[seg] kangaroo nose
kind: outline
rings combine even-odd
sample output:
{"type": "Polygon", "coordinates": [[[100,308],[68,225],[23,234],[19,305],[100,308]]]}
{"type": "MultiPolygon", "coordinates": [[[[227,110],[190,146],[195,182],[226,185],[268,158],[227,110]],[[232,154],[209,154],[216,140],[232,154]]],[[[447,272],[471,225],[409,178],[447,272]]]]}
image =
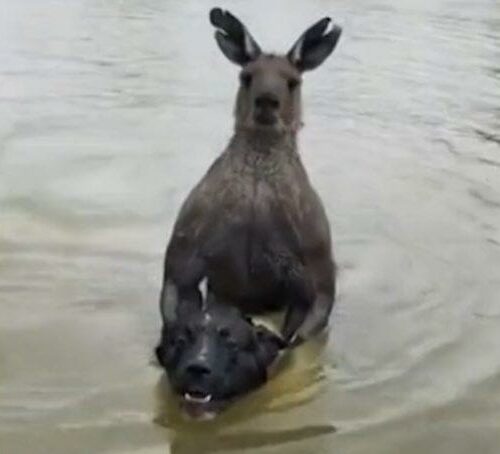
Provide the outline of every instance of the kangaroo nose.
{"type": "Polygon", "coordinates": [[[263,93],[256,97],[255,102],[255,106],[260,109],[264,109],[277,110],[279,107],[279,100],[276,95],[275,95],[271,93],[263,93]]]}
{"type": "Polygon", "coordinates": [[[211,368],[206,364],[199,362],[193,362],[187,366],[187,372],[193,377],[200,378],[211,374],[211,368]]]}

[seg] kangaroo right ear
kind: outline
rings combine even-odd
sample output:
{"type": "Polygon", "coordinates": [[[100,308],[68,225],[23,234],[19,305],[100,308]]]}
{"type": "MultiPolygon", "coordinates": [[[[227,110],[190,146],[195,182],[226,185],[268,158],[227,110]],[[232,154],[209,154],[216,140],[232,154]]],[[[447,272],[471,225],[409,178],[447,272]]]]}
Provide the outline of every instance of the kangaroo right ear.
{"type": "Polygon", "coordinates": [[[231,61],[236,64],[243,65],[257,58],[261,53],[261,49],[249,32],[239,19],[232,15],[229,11],[225,11],[220,8],[213,8],[210,12],[210,23],[218,29],[215,33],[215,38],[219,47],[225,56],[231,61]]]}
{"type": "Polygon", "coordinates": [[[336,46],[342,32],[342,28],[337,25],[331,25],[331,20],[329,17],[325,17],[310,27],[302,34],[289,51],[287,55],[290,61],[301,71],[306,71],[314,69],[320,65],[332,53],[336,46]],[[332,30],[328,31],[330,25],[332,30]]]}

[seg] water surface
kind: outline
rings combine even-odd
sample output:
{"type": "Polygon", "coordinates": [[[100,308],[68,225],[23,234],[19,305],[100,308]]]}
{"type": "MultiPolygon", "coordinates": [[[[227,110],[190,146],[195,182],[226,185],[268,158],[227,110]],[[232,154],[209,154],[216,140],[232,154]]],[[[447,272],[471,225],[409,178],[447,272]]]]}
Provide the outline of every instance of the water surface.
{"type": "Polygon", "coordinates": [[[305,126],[300,138],[303,159],[330,216],[341,287],[328,339],[310,343],[290,357],[266,387],[245,399],[212,424],[185,424],[174,409],[151,355],[161,326],[157,306],[164,249],[180,203],[230,138],[233,100],[237,84],[236,67],[225,61],[214,43],[207,15],[212,4],[198,1],[3,0],[0,21],[0,448],[1,453],[158,453],[239,452],[266,453],[421,454],[497,454],[500,444],[500,20],[500,3],[490,0],[425,2],[413,0],[227,2],[266,49],[286,51],[306,26],[324,15],[332,15],[345,30],[335,54],[321,68],[307,75],[304,88],[305,126]]]}

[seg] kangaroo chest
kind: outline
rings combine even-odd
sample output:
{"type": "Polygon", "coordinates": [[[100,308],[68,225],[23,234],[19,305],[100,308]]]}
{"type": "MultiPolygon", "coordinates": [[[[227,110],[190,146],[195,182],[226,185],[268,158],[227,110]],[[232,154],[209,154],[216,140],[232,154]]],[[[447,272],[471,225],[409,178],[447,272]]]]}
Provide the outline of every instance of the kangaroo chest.
{"type": "Polygon", "coordinates": [[[207,236],[206,248],[208,260],[209,279],[218,295],[224,295],[234,302],[241,301],[273,300],[280,291],[281,282],[279,266],[284,257],[289,260],[295,256],[300,256],[300,203],[299,190],[282,174],[256,174],[238,172],[225,182],[218,194],[214,194],[212,227],[207,236]]]}

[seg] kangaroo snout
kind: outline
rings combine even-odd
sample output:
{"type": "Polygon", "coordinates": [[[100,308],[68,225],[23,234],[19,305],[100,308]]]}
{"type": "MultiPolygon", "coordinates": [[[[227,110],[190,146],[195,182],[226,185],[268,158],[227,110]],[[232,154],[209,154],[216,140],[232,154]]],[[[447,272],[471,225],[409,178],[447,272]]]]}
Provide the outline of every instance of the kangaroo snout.
{"type": "Polygon", "coordinates": [[[278,117],[280,105],[280,102],[278,97],[272,93],[262,93],[255,98],[254,105],[254,118],[255,122],[259,124],[268,126],[276,124],[278,117]]]}
{"type": "Polygon", "coordinates": [[[267,110],[276,110],[279,108],[280,104],[279,100],[277,96],[271,93],[264,93],[256,97],[255,101],[255,105],[256,109],[267,110]]]}

